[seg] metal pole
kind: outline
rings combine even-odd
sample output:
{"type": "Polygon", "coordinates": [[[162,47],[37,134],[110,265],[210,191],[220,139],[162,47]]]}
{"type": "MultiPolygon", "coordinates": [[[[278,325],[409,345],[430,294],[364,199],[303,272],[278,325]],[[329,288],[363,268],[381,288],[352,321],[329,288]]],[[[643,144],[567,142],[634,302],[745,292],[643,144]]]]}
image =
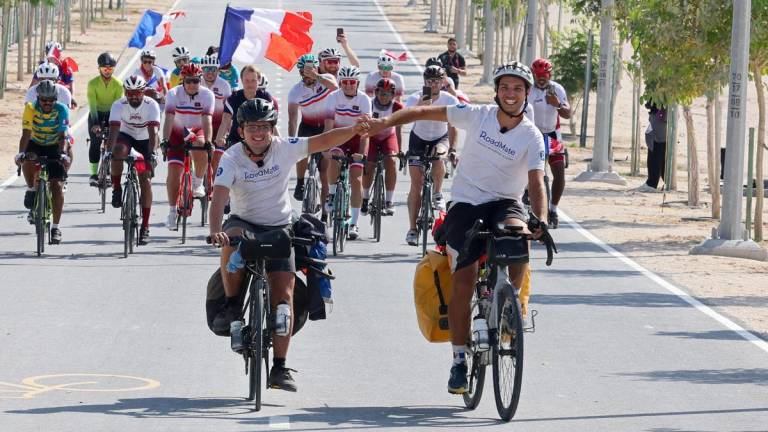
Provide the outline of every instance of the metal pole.
{"type": "Polygon", "coordinates": [[[723,212],[721,222],[719,226],[719,239],[736,240],[741,239],[741,220],[743,187],[746,107],[748,76],[747,66],[749,55],[751,0],[733,2],[733,21],[732,28],[730,77],[726,139],[726,152],[724,177],[723,212]]]}
{"type": "Polygon", "coordinates": [[[484,5],[485,31],[485,43],[483,53],[483,75],[481,81],[484,84],[491,84],[494,64],[494,49],[495,17],[492,8],[492,0],[485,0],[484,5]]]}
{"type": "Polygon", "coordinates": [[[591,87],[592,71],[592,62],[594,37],[591,27],[588,34],[585,78],[582,115],[581,117],[580,146],[582,148],[586,147],[587,126],[589,109],[589,99],[591,87]]]}
{"type": "Polygon", "coordinates": [[[611,81],[613,81],[613,8],[614,4],[613,0],[602,0],[602,11],[600,37],[600,53],[597,96],[597,102],[595,126],[595,143],[593,149],[593,158],[591,164],[591,170],[595,172],[602,172],[609,171],[611,167],[608,154],[609,150],[611,81]]]}
{"type": "Polygon", "coordinates": [[[529,66],[531,65],[536,57],[536,47],[537,25],[537,6],[538,0],[528,0],[528,7],[526,21],[526,38],[524,63],[529,66]]]}
{"type": "Polygon", "coordinates": [[[754,178],[753,176],[755,133],[755,128],[751,127],[749,129],[749,140],[747,173],[746,200],[745,237],[744,235],[744,240],[748,240],[751,238],[752,218],[752,208],[753,186],[754,178]]]}
{"type": "Polygon", "coordinates": [[[430,33],[437,33],[438,28],[437,23],[437,12],[438,0],[431,0],[430,17],[427,23],[426,27],[425,32],[430,33]]]}
{"type": "Polygon", "coordinates": [[[466,16],[467,0],[457,0],[457,8],[455,22],[456,31],[455,34],[458,50],[462,51],[466,51],[467,46],[466,41],[466,16]]]}

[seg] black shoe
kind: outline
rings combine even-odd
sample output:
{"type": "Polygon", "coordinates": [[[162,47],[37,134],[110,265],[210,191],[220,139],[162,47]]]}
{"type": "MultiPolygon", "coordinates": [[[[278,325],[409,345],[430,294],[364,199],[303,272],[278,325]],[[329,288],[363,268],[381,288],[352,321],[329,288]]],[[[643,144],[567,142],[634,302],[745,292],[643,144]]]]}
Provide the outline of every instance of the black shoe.
{"type": "Polygon", "coordinates": [[[120,188],[113,188],[112,193],[111,204],[113,208],[118,208],[122,207],[122,192],[120,188]]]}
{"type": "Polygon", "coordinates": [[[303,201],[305,193],[305,188],[303,183],[299,184],[297,183],[295,190],[293,195],[296,200],[300,202],[303,201]]]}
{"type": "Polygon", "coordinates": [[[91,187],[98,187],[99,185],[99,179],[98,175],[94,174],[89,177],[89,183],[91,187]]]}
{"type": "Polygon", "coordinates": [[[147,228],[142,228],[141,227],[138,241],[138,245],[144,245],[148,244],[149,234],[149,229],[147,228]]]}
{"type": "Polygon", "coordinates": [[[212,326],[215,333],[228,333],[230,329],[231,322],[239,318],[238,316],[238,312],[236,308],[227,308],[222,311],[220,311],[214,319],[212,326]]]}
{"type": "Polygon", "coordinates": [[[229,214],[231,211],[230,203],[227,203],[224,208],[224,214],[229,214]]]}
{"type": "Polygon", "coordinates": [[[448,392],[454,394],[462,394],[467,392],[467,370],[468,372],[467,364],[464,362],[453,365],[450,372],[450,376],[448,384],[448,392]]]}
{"type": "Polygon", "coordinates": [[[369,199],[363,199],[362,202],[361,210],[360,210],[362,215],[367,215],[369,210],[368,207],[369,203],[369,199]]]}
{"type": "Polygon", "coordinates": [[[550,210],[548,213],[548,224],[549,228],[553,229],[557,229],[559,224],[557,211],[550,210]]]}
{"type": "Polygon", "coordinates": [[[275,389],[279,389],[292,392],[296,392],[297,388],[296,384],[290,373],[291,371],[295,372],[297,371],[287,368],[280,368],[276,366],[273,366],[270,371],[269,378],[269,387],[275,389]]]}
{"type": "Polygon", "coordinates": [[[31,209],[34,205],[35,200],[36,196],[36,191],[32,190],[32,191],[28,190],[25,194],[24,199],[24,207],[27,209],[31,209]]]}
{"type": "Polygon", "coordinates": [[[59,228],[51,228],[50,233],[50,243],[55,245],[56,244],[60,244],[62,237],[62,236],[61,232],[59,228]]]}

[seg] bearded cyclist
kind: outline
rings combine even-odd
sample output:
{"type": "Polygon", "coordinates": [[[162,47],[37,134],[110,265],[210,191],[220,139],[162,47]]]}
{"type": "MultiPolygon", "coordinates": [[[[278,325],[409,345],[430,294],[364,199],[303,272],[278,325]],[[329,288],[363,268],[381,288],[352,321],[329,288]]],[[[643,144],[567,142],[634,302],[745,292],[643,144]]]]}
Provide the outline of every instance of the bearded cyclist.
{"type": "MultiPolygon", "coordinates": [[[[524,188],[528,185],[533,211],[542,221],[533,234],[533,238],[541,238],[546,228],[546,194],[543,180],[545,153],[543,137],[534,124],[524,114],[527,96],[533,84],[533,78],[529,68],[517,61],[497,67],[493,75],[496,105],[421,106],[402,110],[385,119],[373,119],[368,122],[371,135],[384,128],[421,120],[448,122],[466,131],[466,137],[452,187],[452,203],[444,222],[447,241],[447,251],[451,262],[453,294],[449,306],[448,315],[454,356],[448,386],[449,393],[459,394],[467,391],[467,375],[466,353],[470,330],[470,303],[477,278],[478,260],[485,251],[482,239],[471,243],[468,255],[458,255],[464,245],[466,234],[478,218],[486,222],[487,228],[497,223],[519,226],[528,234],[526,222],[528,218],[521,203],[524,188]]],[[[528,263],[509,265],[509,277],[516,287],[521,287],[528,263]]],[[[522,238],[517,246],[524,251],[528,251],[528,242],[522,238]]]]}
{"type": "Polygon", "coordinates": [[[535,80],[535,84],[528,98],[535,113],[535,124],[548,142],[548,160],[553,176],[551,201],[549,205],[548,217],[552,228],[557,228],[558,224],[557,206],[563,194],[565,186],[565,151],[560,130],[559,118],[570,119],[571,111],[566,93],[561,84],[551,80],[552,65],[547,59],[539,58],[534,61],[531,68],[535,80]]]}
{"type": "MultiPolygon", "coordinates": [[[[367,166],[363,178],[363,200],[361,210],[362,215],[367,215],[370,196],[370,189],[374,180],[374,174],[378,153],[382,152],[384,156],[385,178],[385,206],[381,215],[388,216],[394,215],[393,198],[397,180],[397,169],[396,162],[398,155],[402,155],[401,126],[385,129],[371,138],[367,157],[367,166]]],[[[372,118],[385,118],[402,109],[403,105],[394,99],[397,92],[397,87],[394,81],[388,78],[381,78],[375,86],[375,97],[372,102],[372,118]]]]}
{"type": "MultiPolygon", "coordinates": [[[[332,74],[322,74],[318,72],[319,63],[313,54],[305,54],[298,59],[297,66],[301,80],[290,89],[288,96],[288,136],[308,137],[318,135],[324,131],[325,100],[329,94],[338,89],[337,83],[332,74]]],[[[308,164],[308,159],[304,158],[296,164],[297,181],[293,196],[298,201],[302,201],[304,197],[304,179],[308,164]]],[[[327,182],[323,182],[322,189],[322,194],[327,195],[327,182]]]]}
{"type": "Polygon", "coordinates": [[[172,57],[175,67],[171,73],[169,81],[170,87],[174,88],[180,84],[182,80],[181,71],[183,67],[191,62],[191,54],[188,48],[183,46],[179,46],[173,49],[172,57]]]}
{"type": "MultiPolygon", "coordinates": [[[[272,134],[277,122],[277,113],[271,102],[259,98],[246,101],[237,111],[240,134],[244,139],[230,147],[223,156],[216,176],[210,214],[210,233],[213,244],[222,245],[220,264],[226,299],[224,311],[215,318],[213,324],[214,331],[225,332],[229,330],[231,321],[243,319],[238,299],[245,271],[241,269],[234,273],[230,273],[225,269],[230,257],[235,249],[229,245],[229,237],[241,236],[245,230],[257,232],[288,227],[291,222],[291,207],[288,186],[292,166],[300,159],[342,144],[358,133],[363,133],[365,124],[359,123],[348,127],[335,129],[313,137],[305,138],[281,138],[272,134]],[[231,199],[232,214],[222,226],[224,206],[231,199]]],[[[270,300],[273,313],[282,302],[293,308],[293,296],[295,264],[292,256],[286,259],[271,259],[266,262],[267,277],[271,291],[270,300]]],[[[295,392],[298,387],[285,364],[292,331],[289,327],[286,336],[273,336],[274,346],[274,359],[268,382],[270,387],[295,392]]]]}
{"type": "MultiPolygon", "coordinates": [[[[199,148],[211,142],[212,132],[212,117],[216,98],[212,92],[201,84],[203,72],[197,64],[187,64],[181,69],[182,84],[171,89],[168,94],[165,110],[165,122],[163,128],[163,146],[168,162],[167,188],[169,207],[169,212],[166,224],[168,229],[172,230],[176,228],[177,209],[176,202],[184,165],[185,128],[195,134],[193,145],[199,148]]],[[[205,196],[203,181],[207,166],[207,157],[204,152],[195,151],[190,154],[194,163],[193,178],[193,195],[197,198],[205,196]]]]}
{"type": "MultiPolygon", "coordinates": [[[[364,165],[363,159],[368,150],[369,137],[354,136],[342,145],[332,149],[324,154],[325,161],[327,165],[328,194],[325,201],[324,209],[327,215],[332,214],[336,183],[340,173],[340,164],[331,156],[341,154],[352,158],[349,171],[349,179],[351,187],[351,194],[350,205],[351,215],[348,239],[355,240],[359,237],[358,221],[362,205],[362,185],[361,178],[364,165]]],[[[367,95],[359,90],[359,71],[357,67],[351,66],[343,66],[339,72],[340,88],[329,95],[325,104],[326,110],[325,131],[329,131],[334,128],[344,127],[354,125],[358,118],[371,115],[371,102],[367,95]]]]}
{"type": "MultiPolygon", "coordinates": [[[[201,65],[203,72],[203,82],[204,86],[213,92],[215,97],[215,104],[212,119],[213,136],[218,138],[218,132],[222,123],[222,119],[224,112],[224,106],[226,101],[232,94],[232,90],[229,83],[219,76],[219,68],[220,64],[217,54],[203,56],[201,60],[201,65]]],[[[226,148],[217,146],[214,153],[212,161],[213,172],[215,172],[221,156],[226,148]]]]}
{"type": "Polygon", "coordinates": [[[123,87],[121,82],[113,76],[117,61],[110,53],[105,52],[99,55],[97,61],[100,75],[88,81],[87,96],[89,111],[88,125],[90,140],[89,151],[90,173],[90,186],[98,187],[98,166],[101,154],[102,138],[101,140],[102,127],[107,127],[112,104],[123,96],[123,87]]]}
{"type": "Polygon", "coordinates": [[[398,73],[393,71],[394,67],[394,59],[386,54],[381,54],[377,61],[377,66],[378,70],[370,73],[367,75],[365,83],[365,92],[370,97],[374,97],[377,86],[381,79],[386,78],[393,81],[395,91],[394,100],[400,103],[403,93],[404,95],[404,81],[403,76],[398,73]]]}
{"type": "MultiPolygon", "coordinates": [[[[132,150],[141,155],[141,159],[136,164],[136,168],[139,175],[140,191],[140,200],[142,220],[138,244],[143,245],[147,244],[149,236],[149,223],[152,200],[151,180],[152,168],[149,164],[154,162],[157,139],[157,132],[160,125],[160,109],[158,103],[153,99],[145,95],[146,83],[142,77],[133,75],[125,79],[123,84],[125,96],[113,104],[110,114],[110,135],[108,147],[116,159],[124,159],[132,150]]],[[[113,189],[111,205],[118,209],[122,204],[121,178],[123,169],[123,161],[113,159],[111,163],[111,172],[113,189]]]]}

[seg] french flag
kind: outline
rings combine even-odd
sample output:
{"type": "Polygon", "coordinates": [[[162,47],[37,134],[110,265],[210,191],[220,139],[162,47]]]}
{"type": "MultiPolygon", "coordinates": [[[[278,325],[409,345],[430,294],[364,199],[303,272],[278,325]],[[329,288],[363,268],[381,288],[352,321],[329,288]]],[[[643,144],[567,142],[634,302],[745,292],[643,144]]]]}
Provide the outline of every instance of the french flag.
{"type": "Polygon", "coordinates": [[[241,9],[227,6],[221,34],[219,58],[222,65],[230,63],[233,59],[243,63],[256,63],[264,59],[269,60],[289,71],[291,70],[301,55],[311,52],[314,40],[308,35],[313,23],[311,12],[295,12],[273,9],[241,9]]]}
{"type": "Polygon", "coordinates": [[[133,33],[128,43],[128,47],[143,49],[147,46],[149,40],[156,35],[158,26],[162,24],[163,32],[163,39],[154,46],[159,47],[172,44],[174,41],[171,35],[171,30],[172,26],[171,21],[181,17],[185,17],[186,13],[182,11],[172,11],[165,15],[147,8],[142,16],[133,33]]]}

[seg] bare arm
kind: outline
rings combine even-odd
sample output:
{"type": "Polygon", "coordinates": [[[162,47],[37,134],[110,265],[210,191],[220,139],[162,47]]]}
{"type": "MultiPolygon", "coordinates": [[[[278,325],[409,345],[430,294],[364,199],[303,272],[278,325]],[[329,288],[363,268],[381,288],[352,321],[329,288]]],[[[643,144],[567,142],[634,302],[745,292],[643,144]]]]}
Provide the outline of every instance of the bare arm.
{"type": "Polygon", "coordinates": [[[299,109],[299,105],[295,103],[289,103],[288,108],[289,121],[288,122],[288,136],[293,137],[297,136],[298,128],[299,109]]]}
{"type": "Polygon", "coordinates": [[[308,143],[308,153],[310,154],[324,151],[340,145],[347,141],[362,130],[362,128],[358,122],[358,125],[341,128],[337,128],[329,130],[321,134],[309,138],[308,143]]]}
{"type": "Polygon", "coordinates": [[[107,146],[108,150],[112,151],[111,150],[116,142],[117,137],[119,133],[120,125],[119,123],[110,123],[110,131],[107,146]]]}
{"type": "Polygon", "coordinates": [[[531,205],[533,212],[541,221],[547,222],[547,217],[548,215],[546,191],[544,185],[544,172],[541,170],[530,170],[528,173],[528,188],[531,205]]]}
{"type": "Polygon", "coordinates": [[[396,126],[396,128],[395,128],[398,146],[398,152],[402,152],[402,127],[400,126],[396,126]]]}
{"type": "Polygon", "coordinates": [[[317,79],[320,83],[331,91],[338,90],[338,84],[335,78],[332,74],[317,74],[317,79]]]}
{"type": "Polygon", "coordinates": [[[337,40],[341,45],[345,52],[345,53],[349,60],[350,64],[356,67],[360,68],[360,63],[358,58],[355,53],[350,46],[347,40],[345,35],[337,36],[337,40]]]}
{"type": "Polygon", "coordinates": [[[31,130],[25,129],[23,129],[19,144],[19,153],[24,153],[31,138],[31,130]]]}
{"type": "Polygon", "coordinates": [[[202,127],[204,135],[205,142],[211,142],[212,136],[212,115],[202,115],[202,127]]]}
{"type": "Polygon", "coordinates": [[[225,206],[229,201],[229,195],[230,191],[228,187],[216,185],[213,189],[212,199],[210,207],[209,218],[210,229],[209,230],[211,236],[222,232],[222,224],[225,206]]]}
{"type": "Polygon", "coordinates": [[[399,126],[419,120],[427,120],[448,122],[446,106],[417,106],[402,109],[383,119],[369,119],[370,129],[368,132],[369,135],[374,135],[386,128],[399,126]]]}
{"type": "Polygon", "coordinates": [[[173,126],[174,118],[175,118],[175,114],[171,113],[166,113],[163,128],[163,140],[165,141],[169,140],[173,126]]]}
{"type": "Polygon", "coordinates": [[[334,129],[334,120],[332,119],[325,119],[324,124],[324,130],[325,132],[330,131],[334,129]]]}
{"type": "Polygon", "coordinates": [[[148,125],[147,128],[149,139],[150,153],[154,153],[155,150],[157,145],[157,126],[148,125]]]}
{"type": "Polygon", "coordinates": [[[456,148],[456,144],[457,132],[456,128],[450,125],[449,124],[448,130],[449,148],[455,150],[456,148]]]}
{"type": "Polygon", "coordinates": [[[230,131],[232,123],[232,114],[225,112],[222,115],[222,119],[219,128],[216,139],[216,143],[220,146],[224,145],[227,134],[230,131]]]}

